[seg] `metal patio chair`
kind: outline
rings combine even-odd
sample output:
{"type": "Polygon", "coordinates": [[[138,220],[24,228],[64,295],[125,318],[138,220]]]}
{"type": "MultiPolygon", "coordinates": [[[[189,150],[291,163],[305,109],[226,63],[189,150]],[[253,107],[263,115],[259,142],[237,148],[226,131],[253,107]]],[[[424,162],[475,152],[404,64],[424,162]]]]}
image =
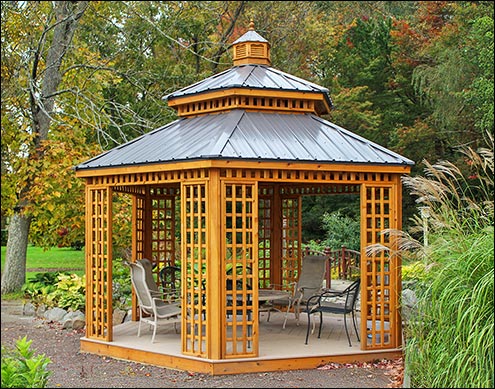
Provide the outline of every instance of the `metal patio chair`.
{"type": "Polygon", "coordinates": [[[355,332],[358,342],[360,341],[359,334],[357,328],[355,314],[355,309],[360,290],[360,278],[359,278],[342,291],[326,290],[318,294],[313,295],[307,300],[305,312],[308,314],[308,319],[306,339],[305,344],[308,344],[309,335],[311,323],[311,315],[319,313],[320,319],[318,337],[320,339],[323,321],[323,313],[342,314],[344,318],[344,324],[349,346],[352,347],[347,324],[347,319],[348,315],[351,315],[355,332]],[[343,302],[338,302],[339,298],[343,302]]]}

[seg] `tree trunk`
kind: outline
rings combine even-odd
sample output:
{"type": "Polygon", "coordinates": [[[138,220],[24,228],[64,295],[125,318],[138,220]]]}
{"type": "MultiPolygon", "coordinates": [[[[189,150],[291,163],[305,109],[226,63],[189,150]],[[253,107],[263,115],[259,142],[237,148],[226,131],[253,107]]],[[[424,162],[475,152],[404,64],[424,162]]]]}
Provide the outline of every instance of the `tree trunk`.
{"type": "Polygon", "coordinates": [[[1,294],[16,292],[21,290],[25,282],[26,274],[26,258],[29,232],[31,217],[23,215],[19,213],[16,213],[11,217],[8,229],[8,238],[6,250],[6,259],[4,269],[2,273],[1,284],[1,294]]]}

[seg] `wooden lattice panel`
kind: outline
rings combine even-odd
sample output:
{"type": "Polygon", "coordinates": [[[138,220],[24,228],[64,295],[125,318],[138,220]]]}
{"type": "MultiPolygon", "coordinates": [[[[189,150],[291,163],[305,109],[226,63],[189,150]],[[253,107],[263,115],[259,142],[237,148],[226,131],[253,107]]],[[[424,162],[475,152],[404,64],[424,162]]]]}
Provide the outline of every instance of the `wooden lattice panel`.
{"type": "Polygon", "coordinates": [[[208,347],[207,327],[208,323],[207,296],[207,259],[208,213],[207,206],[208,202],[207,191],[207,182],[202,183],[186,184],[181,186],[182,202],[181,226],[183,239],[181,243],[182,252],[182,349],[184,354],[207,357],[208,347]]]}
{"type": "Polygon", "coordinates": [[[89,217],[86,217],[86,337],[101,339],[108,341],[112,341],[112,260],[112,250],[111,246],[112,238],[111,224],[112,214],[111,200],[112,188],[93,188],[86,190],[86,209],[89,217]]]}
{"type": "Polygon", "coordinates": [[[134,260],[139,259],[145,258],[145,198],[134,196],[133,199],[133,239],[132,237],[133,244],[134,260]]]}
{"type": "Polygon", "coordinates": [[[284,197],[281,202],[282,206],[282,233],[281,237],[282,243],[282,264],[282,277],[284,289],[287,289],[289,284],[297,281],[298,276],[298,272],[300,268],[301,248],[301,204],[300,197],[284,197]]]}
{"type": "Polygon", "coordinates": [[[273,232],[273,211],[272,207],[273,203],[273,189],[262,187],[259,190],[258,200],[259,200],[258,214],[259,226],[259,249],[258,264],[259,286],[261,288],[269,288],[272,281],[272,250],[271,243],[273,232]]]}
{"type": "MultiPolygon", "coordinates": [[[[397,323],[391,311],[396,308],[396,275],[393,271],[393,265],[387,252],[383,251],[379,253],[366,258],[362,265],[361,309],[362,313],[361,320],[365,320],[366,328],[363,322],[361,333],[366,337],[365,348],[373,349],[394,347],[398,341],[395,336],[397,323]]],[[[361,203],[364,225],[361,229],[363,242],[365,246],[376,244],[390,247],[390,238],[388,234],[382,234],[383,229],[396,228],[392,204],[394,200],[394,192],[392,187],[370,187],[363,188],[361,203]]]]}
{"type": "Polygon", "coordinates": [[[157,264],[155,270],[157,273],[165,266],[180,266],[180,262],[176,264],[176,248],[175,244],[176,228],[176,202],[179,190],[175,188],[156,187],[150,189],[151,213],[151,253],[152,261],[157,264]]]}
{"type": "Polygon", "coordinates": [[[222,326],[223,350],[223,358],[232,358],[254,356],[258,355],[258,312],[257,297],[258,288],[254,286],[258,281],[258,236],[256,223],[258,207],[257,200],[257,184],[237,184],[225,183],[222,187],[222,194],[223,202],[222,206],[223,230],[221,236],[225,236],[225,261],[224,265],[226,290],[222,297],[223,303],[222,317],[226,324],[222,326]]]}

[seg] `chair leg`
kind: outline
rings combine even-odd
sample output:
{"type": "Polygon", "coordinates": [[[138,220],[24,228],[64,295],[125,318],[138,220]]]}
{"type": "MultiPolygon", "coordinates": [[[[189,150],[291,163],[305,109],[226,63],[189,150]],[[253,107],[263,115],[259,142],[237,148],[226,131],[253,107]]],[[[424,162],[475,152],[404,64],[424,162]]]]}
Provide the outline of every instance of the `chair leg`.
{"type": "Polygon", "coordinates": [[[285,315],[283,326],[283,330],[284,329],[286,328],[286,324],[287,322],[288,316],[290,309],[290,305],[288,305],[285,315]]]}
{"type": "Polygon", "coordinates": [[[322,327],[323,321],[323,312],[320,311],[320,320],[319,329],[318,338],[320,338],[321,334],[322,327]]]}
{"type": "Polygon", "coordinates": [[[157,327],[156,318],[155,320],[155,324],[154,322],[153,328],[152,343],[154,343],[155,336],[156,334],[157,327]]]}
{"type": "Polygon", "coordinates": [[[139,314],[139,318],[138,331],[137,336],[140,337],[141,328],[142,318],[143,313],[141,309],[140,308],[139,314]]]}
{"type": "Polygon", "coordinates": [[[354,328],[356,332],[357,341],[360,342],[359,331],[358,333],[356,322],[355,316],[355,312],[353,310],[352,315],[352,316],[354,328]]]}
{"type": "Polygon", "coordinates": [[[345,312],[344,314],[344,324],[347,337],[348,341],[350,347],[352,347],[352,344],[351,343],[349,334],[347,326],[347,318],[345,312]]]}
{"type": "Polygon", "coordinates": [[[298,305],[294,307],[294,312],[296,321],[296,325],[299,326],[300,323],[299,322],[300,316],[299,305],[298,305]]]}
{"type": "Polygon", "coordinates": [[[306,337],[305,344],[308,344],[309,334],[310,325],[311,319],[310,320],[311,315],[308,311],[307,315],[308,313],[308,317],[307,332],[306,337]]]}

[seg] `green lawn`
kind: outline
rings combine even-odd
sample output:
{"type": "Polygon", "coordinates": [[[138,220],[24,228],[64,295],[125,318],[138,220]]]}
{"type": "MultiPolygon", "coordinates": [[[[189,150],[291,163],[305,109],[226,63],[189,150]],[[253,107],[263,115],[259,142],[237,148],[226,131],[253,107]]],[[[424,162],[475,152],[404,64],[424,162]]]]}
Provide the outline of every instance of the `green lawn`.
{"type": "MultiPolygon", "coordinates": [[[[43,269],[50,269],[46,271],[54,269],[66,270],[67,269],[79,269],[77,270],[70,270],[70,272],[80,275],[84,274],[85,263],[84,250],[74,250],[70,248],[53,248],[46,250],[39,247],[28,246],[27,253],[27,276],[28,278],[39,272],[43,272],[43,269]]],[[[3,272],[6,253],[6,246],[1,246],[1,268],[3,272]]]]}

